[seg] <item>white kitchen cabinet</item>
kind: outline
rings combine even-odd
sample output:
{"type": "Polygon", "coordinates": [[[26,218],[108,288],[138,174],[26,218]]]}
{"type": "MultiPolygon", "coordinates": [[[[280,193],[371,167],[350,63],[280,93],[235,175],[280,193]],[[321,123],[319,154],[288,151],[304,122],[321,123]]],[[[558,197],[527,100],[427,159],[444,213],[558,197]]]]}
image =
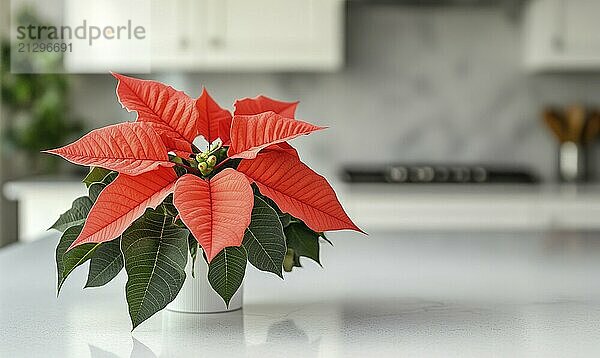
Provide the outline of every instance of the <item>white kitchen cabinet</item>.
{"type": "Polygon", "coordinates": [[[600,1],[596,0],[531,0],[527,6],[524,19],[525,43],[525,65],[530,71],[600,70],[600,22],[598,18],[600,11],[600,1]]]}
{"type": "Polygon", "coordinates": [[[151,68],[151,48],[150,44],[151,12],[151,4],[146,0],[131,0],[127,1],[111,0],[64,0],[64,18],[58,29],[63,42],[68,44],[68,49],[64,54],[65,71],[77,73],[105,73],[109,71],[126,72],[149,72],[151,68]]]}
{"type": "Polygon", "coordinates": [[[206,0],[207,21],[203,25],[207,31],[204,67],[210,69],[277,70],[334,70],[341,67],[343,60],[343,35],[344,2],[339,0],[206,0]]]}
{"type": "Polygon", "coordinates": [[[203,53],[202,43],[201,39],[205,37],[199,28],[195,28],[195,22],[204,21],[200,7],[201,3],[197,1],[181,0],[152,0],[151,7],[151,24],[150,35],[151,51],[151,69],[159,69],[180,68],[177,66],[191,67],[199,55],[203,53]]]}
{"type": "MultiPolygon", "coordinates": [[[[341,68],[343,60],[345,0],[150,0],[149,49],[148,59],[151,71],[174,71],[178,70],[223,72],[228,71],[331,71],[341,68]]],[[[125,70],[129,72],[148,72],[144,62],[139,60],[140,51],[119,52],[116,58],[111,51],[98,46],[92,54],[70,55],[67,62],[68,69],[84,72],[88,68],[95,72],[106,70],[125,70]]],[[[70,18],[77,18],[79,13],[84,14],[86,7],[74,0],[70,0],[71,4],[66,11],[70,18]]]]}

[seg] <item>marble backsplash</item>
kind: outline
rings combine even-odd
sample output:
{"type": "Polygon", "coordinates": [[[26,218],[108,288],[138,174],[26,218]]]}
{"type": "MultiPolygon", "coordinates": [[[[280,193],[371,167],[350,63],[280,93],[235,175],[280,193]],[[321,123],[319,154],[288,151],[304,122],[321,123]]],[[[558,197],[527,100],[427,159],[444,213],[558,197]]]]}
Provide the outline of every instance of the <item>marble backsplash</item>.
{"type": "MultiPolygon", "coordinates": [[[[304,159],[324,174],[335,175],[342,164],[357,162],[478,162],[529,167],[547,179],[552,179],[555,172],[555,141],[541,123],[539,112],[544,105],[573,103],[600,104],[600,75],[534,75],[526,73],[522,67],[521,30],[519,20],[509,16],[499,7],[418,7],[349,5],[348,12],[346,50],[347,65],[341,72],[326,74],[251,74],[235,73],[155,74],[149,77],[165,81],[193,96],[199,95],[204,85],[222,105],[229,106],[235,98],[263,94],[284,100],[301,99],[299,118],[332,128],[296,142],[304,159]]],[[[89,119],[90,128],[132,118],[114,100],[114,81],[111,76],[82,75],[76,77],[76,89],[73,100],[76,111],[89,119]]]]}

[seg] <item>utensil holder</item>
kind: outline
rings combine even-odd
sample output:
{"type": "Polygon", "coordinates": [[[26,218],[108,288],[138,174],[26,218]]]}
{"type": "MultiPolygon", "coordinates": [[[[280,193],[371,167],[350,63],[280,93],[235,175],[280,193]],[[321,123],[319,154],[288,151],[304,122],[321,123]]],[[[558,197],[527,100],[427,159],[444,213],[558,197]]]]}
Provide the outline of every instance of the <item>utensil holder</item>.
{"type": "Polygon", "coordinates": [[[586,180],[587,173],[586,152],[585,148],[580,144],[570,141],[560,143],[558,154],[558,169],[559,179],[563,182],[582,182],[586,180]]]}

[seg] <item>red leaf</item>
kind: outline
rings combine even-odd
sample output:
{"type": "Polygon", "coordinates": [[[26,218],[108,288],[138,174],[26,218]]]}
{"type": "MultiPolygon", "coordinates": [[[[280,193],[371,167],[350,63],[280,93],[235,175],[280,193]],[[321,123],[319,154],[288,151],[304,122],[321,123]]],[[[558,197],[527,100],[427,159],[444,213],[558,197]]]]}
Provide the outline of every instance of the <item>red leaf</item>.
{"type": "MultiPolygon", "coordinates": [[[[191,144],[198,134],[197,124],[198,114],[194,105],[194,100],[182,92],[158,82],[133,78],[114,73],[112,74],[118,79],[117,94],[122,105],[130,111],[136,111],[138,115],[137,121],[158,123],[164,126],[156,130],[162,137],[167,132],[172,132],[171,136],[191,144]]],[[[178,147],[169,149],[190,150],[185,148],[179,143],[178,147]]]]}
{"type": "Polygon", "coordinates": [[[177,156],[181,158],[189,159],[193,156],[194,157],[196,156],[191,152],[176,150],[172,150],[173,153],[177,156]]]}
{"type": "Polygon", "coordinates": [[[147,208],[154,208],[158,205],[173,191],[177,176],[172,168],[162,168],[136,176],[130,176],[120,173],[117,178],[102,191],[90,212],[80,235],[73,243],[70,248],[86,243],[96,243],[109,241],[121,235],[130,224],[142,215],[147,208]]]}
{"type": "Polygon", "coordinates": [[[350,229],[362,232],[351,220],[346,214],[338,200],[334,191],[324,177],[317,174],[291,154],[283,151],[269,151],[260,154],[255,160],[242,160],[237,170],[245,174],[248,178],[256,183],[261,193],[274,201],[282,211],[302,220],[313,230],[319,232],[334,230],[350,229]]]}
{"type": "Polygon", "coordinates": [[[230,134],[232,122],[232,118],[231,117],[226,120],[223,120],[219,122],[219,136],[223,142],[223,146],[230,146],[231,144],[230,134]]]}
{"type": "Polygon", "coordinates": [[[152,126],[155,131],[160,137],[165,145],[167,151],[180,152],[191,153],[192,151],[191,143],[181,137],[178,133],[174,132],[171,128],[163,124],[156,123],[150,122],[142,122],[147,123],[152,126]]]}
{"type": "Polygon", "coordinates": [[[288,118],[295,118],[295,112],[299,102],[286,102],[275,100],[261,95],[253,98],[246,98],[236,101],[234,105],[235,107],[234,115],[252,115],[270,111],[274,112],[288,118]]]}
{"type": "Polygon", "coordinates": [[[251,159],[256,157],[257,153],[261,150],[272,145],[290,140],[301,135],[306,135],[318,130],[324,129],[324,127],[320,127],[304,122],[284,117],[273,112],[267,112],[256,115],[248,116],[234,116],[231,131],[231,145],[228,151],[228,155],[233,158],[251,159]]]}
{"type": "Polygon", "coordinates": [[[241,245],[245,231],[250,222],[252,208],[254,204],[253,192],[249,183],[243,174],[229,168],[224,170],[209,180],[204,180],[194,175],[186,174],[179,179],[176,186],[174,196],[174,203],[178,210],[182,220],[203,248],[209,262],[225,247],[241,245]]]}
{"type": "MultiPolygon", "coordinates": [[[[215,102],[205,88],[200,96],[196,101],[196,107],[199,115],[197,125],[198,123],[198,131],[210,144],[222,134],[220,130],[221,122],[223,122],[225,126],[230,127],[232,117],[229,111],[222,108],[215,102]]],[[[229,134],[227,129],[226,134],[226,138],[221,137],[222,142],[229,141],[229,134]]]]}
{"type": "MultiPolygon", "coordinates": [[[[295,118],[295,112],[299,102],[287,102],[275,100],[262,95],[252,98],[246,98],[236,101],[234,105],[235,108],[234,115],[252,115],[271,111],[287,118],[295,118]]],[[[283,143],[272,146],[271,148],[281,147],[280,149],[286,150],[298,156],[297,152],[288,143],[283,143]]],[[[229,122],[229,127],[232,125],[229,122]]],[[[229,143],[223,145],[229,145],[229,143]]]]}
{"type": "Polygon", "coordinates": [[[75,164],[90,166],[97,166],[131,175],[136,175],[153,170],[160,166],[174,166],[169,161],[166,148],[162,141],[150,125],[146,123],[132,123],[128,122],[96,129],[92,131],[73,143],[61,148],[45,151],[52,154],[58,155],[75,164]]]}
{"type": "Polygon", "coordinates": [[[282,142],[282,143],[275,144],[266,148],[265,148],[264,152],[271,151],[281,151],[286,152],[294,156],[299,159],[299,156],[295,148],[293,148],[290,144],[286,142],[282,142]]]}

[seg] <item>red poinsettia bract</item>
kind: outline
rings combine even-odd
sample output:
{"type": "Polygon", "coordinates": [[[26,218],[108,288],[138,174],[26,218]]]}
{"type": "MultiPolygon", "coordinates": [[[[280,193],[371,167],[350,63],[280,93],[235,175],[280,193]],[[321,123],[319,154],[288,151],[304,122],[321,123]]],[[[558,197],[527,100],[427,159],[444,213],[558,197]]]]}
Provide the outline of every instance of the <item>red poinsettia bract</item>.
{"type": "Polygon", "coordinates": [[[318,232],[346,229],[361,231],[345,213],[333,190],[326,180],[301,162],[296,151],[286,141],[324,128],[295,119],[296,102],[281,102],[262,96],[236,101],[233,115],[214,101],[205,89],[197,100],[161,83],[113,74],[118,79],[117,96],[126,110],[138,112],[136,121],[113,125],[92,131],[75,142],[64,147],[48,151],[76,164],[101,167],[118,172],[118,177],[102,191],[90,212],[81,233],[69,248],[86,243],[97,243],[109,241],[117,237],[149,208],[156,208],[169,194],[174,193],[173,202],[182,220],[202,247],[209,262],[225,247],[241,245],[245,231],[250,222],[254,198],[250,183],[255,183],[262,194],[272,199],[282,211],[303,220],[308,227],[318,232]],[[188,174],[178,177],[169,158],[168,152],[188,159],[193,152],[193,140],[200,135],[210,143],[219,138],[228,149],[226,161],[230,159],[241,159],[237,169],[226,168],[213,176],[188,174]]]}

